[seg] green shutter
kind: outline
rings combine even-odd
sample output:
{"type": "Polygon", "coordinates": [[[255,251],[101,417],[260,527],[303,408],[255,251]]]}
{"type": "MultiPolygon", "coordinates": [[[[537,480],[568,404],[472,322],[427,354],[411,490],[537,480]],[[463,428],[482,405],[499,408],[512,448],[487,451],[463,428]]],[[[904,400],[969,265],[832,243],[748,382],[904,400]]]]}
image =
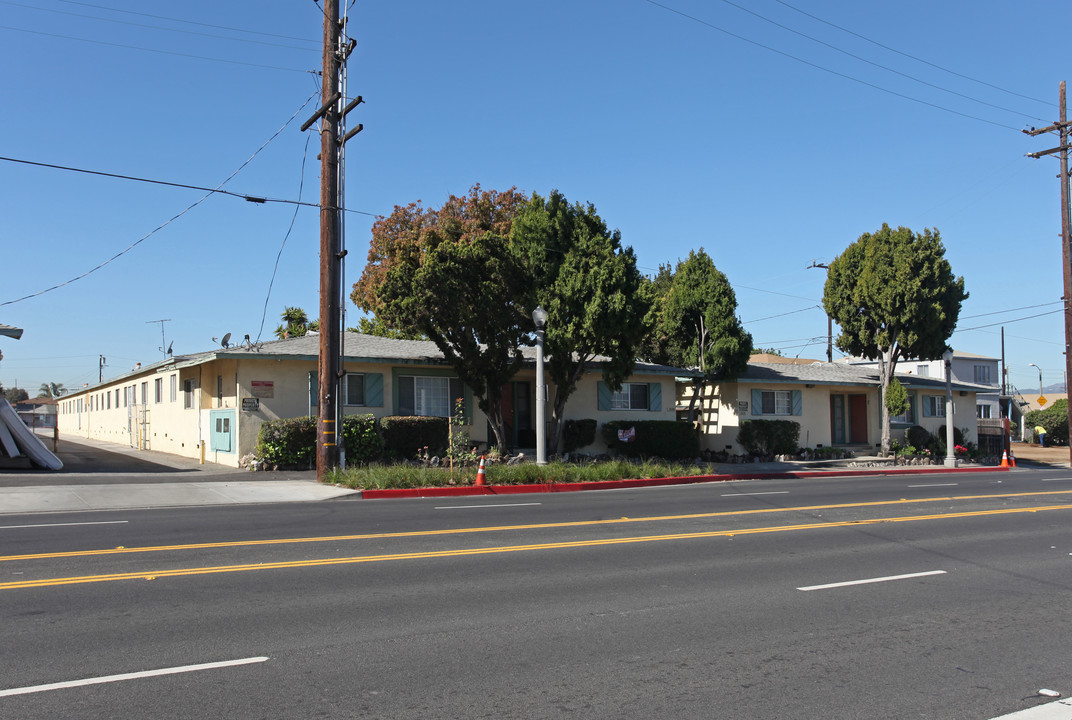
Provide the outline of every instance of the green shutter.
{"type": "Polygon", "coordinates": [[[651,383],[649,386],[649,410],[653,412],[661,412],[662,408],[662,388],[661,383],[651,383]]]}
{"type": "Polygon", "coordinates": [[[364,386],[365,405],[373,407],[382,407],[384,403],[383,400],[383,375],[380,373],[368,373],[364,375],[365,388],[364,386]]]}
{"type": "Polygon", "coordinates": [[[604,381],[597,381],[598,410],[603,411],[608,411],[612,409],[613,395],[609,386],[604,381]]]}
{"type": "Polygon", "coordinates": [[[797,416],[802,415],[802,392],[799,390],[793,390],[791,393],[792,415],[797,416]]]}
{"type": "Polygon", "coordinates": [[[757,389],[751,389],[751,415],[762,415],[762,391],[757,389]]]}

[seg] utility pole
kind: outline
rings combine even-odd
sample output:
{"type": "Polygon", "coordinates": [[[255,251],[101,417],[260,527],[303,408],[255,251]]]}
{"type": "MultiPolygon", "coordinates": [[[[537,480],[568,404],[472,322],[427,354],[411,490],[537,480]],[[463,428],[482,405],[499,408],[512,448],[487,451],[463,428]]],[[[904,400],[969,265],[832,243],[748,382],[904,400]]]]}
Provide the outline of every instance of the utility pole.
{"type": "Polygon", "coordinates": [[[345,116],[363,100],[359,96],[345,105],[345,63],[356,44],[353,40],[344,40],[345,19],[340,19],[339,0],[323,0],[323,38],[322,107],[300,128],[303,132],[320,120],[321,146],[320,243],[319,332],[317,444],[316,459],[318,480],[323,480],[327,472],[340,465],[342,405],[339,399],[342,377],[342,306],[345,299],[342,288],[342,260],[344,256],[342,233],[343,191],[342,170],[345,143],[362,129],[361,124],[348,132],[343,132],[345,116]]]}
{"type": "MultiPolygon", "coordinates": [[[[832,364],[832,318],[828,313],[828,331],[827,354],[827,362],[832,364]]],[[[829,270],[829,266],[825,264],[821,264],[814,261],[807,269],[816,268],[820,268],[829,270]]]]}
{"type": "MultiPolygon", "coordinates": [[[[1064,313],[1065,323],[1065,351],[1066,374],[1072,372],[1072,295],[1072,248],[1070,248],[1069,173],[1068,161],[1069,139],[1069,123],[1067,119],[1066,90],[1066,83],[1062,80],[1059,85],[1059,122],[1046,128],[1025,130],[1026,135],[1035,136],[1049,132],[1057,132],[1060,144],[1054,148],[1034,153],[1029,153],[1028,157],[1037,158],[1058,153],[1060,162],[1060,169],[1061,231],[1064,313]]],[[[1069,424],[1072,428],[1072,404],[1070,404],[1068,414],[1069,424]]],[[[1072,463],[1072,442],[1069,446],[1070,465],[1072,463]]]]}

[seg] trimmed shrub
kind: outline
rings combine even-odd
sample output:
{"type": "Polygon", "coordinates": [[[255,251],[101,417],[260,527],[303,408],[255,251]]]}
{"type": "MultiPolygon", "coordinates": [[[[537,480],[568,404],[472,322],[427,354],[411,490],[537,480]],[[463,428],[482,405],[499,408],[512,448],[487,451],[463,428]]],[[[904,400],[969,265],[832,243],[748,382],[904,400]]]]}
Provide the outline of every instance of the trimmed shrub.
{"type": "Polygon", "coordinates": [[[929,446],[931,442],[931,433],[926,429],[919,425],[913,425],[906,430],[905,435],[905,439],[907,444],[916,448],[925,448],[929,446]]]}
{"type": "Polygon", "coordinates": [[[603,424],[601,428],[602,437],[610,449],[628,457],[659,457],[667,459],[692,459],[699,456],[699,443],[696,433],[689,423],[670,420],[663,421],[651,420],[647,421],[612,421],[603,424]],[[635,434],[632,442],[623,442],[618,439],[618,431],[635,428],[635,434]]]}
{"type": "Polygon", "coordinates": [[[343,444],[346,455],[346,464],[351,465],[366,465],[382,458],[384,444],[379,432],[378,424],[374,415],[370,414],[350,415],[344,417],[342,425],[343,444]]]}
{"type": "Polygon", "coordinates": [[[278,419],[268,421],[261,425],[256,453],[258,458],[269,465],[287,469],[305,469],[315,465],[316,419],[310,415],[305,417],[278,419]]]}
{"type": "Polygon", "coordinates": [[[1025,428],[1033,434],[1035,426],[1043,426],[1047,432],[1047,444],[1067,444],[1069,440],[1069,431],[1067,413],[1067,406],[1068,400],[1063,398],[1055,401],[1046,409],[1028,412],[1024,418],[1025,428]]]}
{"type": "Polygon", "coordinates": [[[738,436],[738,441],[750,455],[766,455],[795,454],[799,446],[800,424],[794,421],[782,420],[750,420],[742,422],[738,436]]]}
{"type": "Polygon", "coordinates": [[[383,452],[385,457],[395,459],[413,459],[419,450],[427,446],[432,454],[442,455],[446,452],[448,441],[448,418],[415,416],[393,416],[381,418],[380,425],[384,446],[383,452]]]}
{"type": "Polygon", "coordinates": [[[584,419],[574,420],[570,419],[565,421],[562,438],[563,452],[570,453],[594,443],[596,435],[597,421],[593,419],[584,419]]]}

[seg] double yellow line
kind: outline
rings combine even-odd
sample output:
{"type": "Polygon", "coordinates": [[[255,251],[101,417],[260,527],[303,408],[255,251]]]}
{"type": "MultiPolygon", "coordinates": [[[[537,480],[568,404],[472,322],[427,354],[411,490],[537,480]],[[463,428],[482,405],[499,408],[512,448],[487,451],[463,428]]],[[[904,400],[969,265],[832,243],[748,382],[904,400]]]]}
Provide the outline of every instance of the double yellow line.
{"type": "MultiPolygon", "coordinates": [[[[690,540],[743,535],[936,520],[1072,510],[1072,504],[1055,505],[842,521],[711,531],[494,547],[372,555],[266,563],[244,564],[68,577],[0,583],[0,590],[9,590],[128,580],[154,580],[158,578],[269,570],[318,567],[363,563],[440,558],[593,547],[678,540],[690,540]]],[[[1072,490],[1041,493],[1014,493],[995,495],[958,497],[799,507],[591,521],[358,535],[133,548],[119,548],[104,550],[0,557],[0,561],[211,548],[423,536],[643,522],[827,509],[896,505],[908,503],[1070,494],[1072,490]]]]}

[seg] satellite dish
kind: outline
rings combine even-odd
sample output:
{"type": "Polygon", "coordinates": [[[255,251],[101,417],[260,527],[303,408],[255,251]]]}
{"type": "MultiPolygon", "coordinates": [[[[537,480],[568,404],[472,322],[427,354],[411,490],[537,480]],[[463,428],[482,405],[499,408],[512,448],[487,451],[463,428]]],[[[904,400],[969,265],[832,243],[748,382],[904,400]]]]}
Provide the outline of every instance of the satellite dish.
{"type": "Polygon", "coordinates": [[[173,340],[169,345],[166,352],[169,357],[173,354],[173,340]]]}
{"type": "Polygon", "coordinates": [[[223,337],[220,343],[223,348],[228,348],[231,335],[228,331],[223,337]]]}

